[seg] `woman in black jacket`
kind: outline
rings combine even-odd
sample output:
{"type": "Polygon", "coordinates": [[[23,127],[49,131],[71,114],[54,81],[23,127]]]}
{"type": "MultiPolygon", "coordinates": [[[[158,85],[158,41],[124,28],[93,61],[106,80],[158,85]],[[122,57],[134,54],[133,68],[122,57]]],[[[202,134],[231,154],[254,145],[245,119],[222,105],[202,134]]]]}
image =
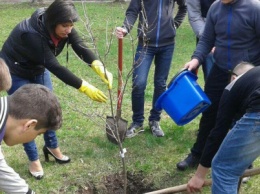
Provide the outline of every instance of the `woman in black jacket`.
{"type": "MultiPolygon", "coordinates": [[[[30,18],[24,20],[15,27],[3,45],[0,55],[5,61],[9,67],[12,78],[12,86],[8,93],[10,95],[20,87],[25,84],[34,83],[45,85],[52,90],[52,83],[50,77],[50,72],[67,84],[75,88],[89,96],[92,100],[100,102],[105,102],[107,98],[102,92],[84,80],[80,79],[65,67],[59,64],[56,58],[61,52],[65,45],[71,45],[76,54],[93,69],[110,88],[112,87],[112,74],[104,69],[103,65],[91,50],[86,46],[73,27],[74,23],[78,20],[78,15],[74,5],[71,1],[56,0],[47,8],[41,8],[35,11],[30,18]]],[[[62,154],[59,148],[55,131],[50,130],[44,134],[45,145],[43,149],[46,161],[49,155],[53,156],[58,163],[66,163],[70,162],[70,158],[62,154]]],[[[43,178],[43,170],[38,155],[36,144],[33,141],[28,143],[24,144],[24,148],[30,161],[29,168],[30,173],[37,179],[43,178]]]]}

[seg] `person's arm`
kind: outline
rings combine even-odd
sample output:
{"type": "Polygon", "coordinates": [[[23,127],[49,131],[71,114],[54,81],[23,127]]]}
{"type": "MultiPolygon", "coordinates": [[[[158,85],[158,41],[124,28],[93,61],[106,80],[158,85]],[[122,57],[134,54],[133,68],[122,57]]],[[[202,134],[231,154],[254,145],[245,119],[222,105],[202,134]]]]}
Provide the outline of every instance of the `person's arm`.
{"type": "Polygon", "coordinates": [[[94,52],[88,47],[84,41],[79,35],[75,29],[73,28],[70,34],[69,35],[69,43],[70,43],[72,48],[79,57],[86,63],[90,65],[93,61],[98,60],[98,59],[94,52]]]}
{"type": "Polygon", "coordinates": [[[207,173],[208,173],[209,170],[210,169],[205,167],[200,164],[199,165],[196,171],[194,176],[190,179],[187,185],[187,191],[191,193],[196,192],[201,192],[201,189],[205,181],[207,173]]]}
{"type": "MultiPolygon", "coordinates": [[[[195,174],[189,181],[187,187],[187,191],[191,193],[193,192],[197,192],[201,191],[201,189],[205,181],[205,178],[208,171],[211,166],[211,162],[214,156],[217,152],[221,144],[229,130],[229,129],[237,111],[238,105],[239,100],[234,99],[236,92],[233,91],[231,95],[229,91],[229,90],[226,89],[223,93],[221,98],[216,121],[216,125],[215,126],[210,133],[210,134],[207,139],[202,156],[201,155],[200,163],[197,169],[195,174]]],[[[228,86],[232,87],[234,83],[233,83],[228,86]]]]}
{"type": "Polygon", "coordinates": [[[215,29],[215,23],[216,18],[211,16],[214,14],[215,10],[215,6],[212,5],[209,10],[207,16],[207,18],[204,29],[208,29],[205,31],[203,31],[203,32],[196,47],[196,49],[193,54],[191,59],[195,58],[199,60],[199,64],[202,64],[206,58],[208,54],[209,53],[210,53],[212,49],[215,45],[216,38],[215,29]]]}
{"type": "Polygon", "coordinates": [[[88,64],[91,64],[89,65],[94,71],[94,72],[98,74],[103,81],[107,84],[109,89],[112,89],[113,76],[112,75],[102,63],[96,56],[92,50],[88,48],[88,47],[81,37],[80,37],[75,29],[72,29],[71,33],[69,36],[70,42],[74,51],[82,60],[88,64]]]}
{"type": "Polygon", "coordinates": [[[46,68],[52,73],[65,83],[77,89],[81,92],[85,94],[93,100],[95,101],[102,102],[106,102],[107,98],[103,93],[103,92],[99,90],[84,80],[79,78],[64,66],[60,65],[54,54],[53,54],[45,40],[38,35],[36,34],[26,34],[24,35],[23,36],[23,40],[28,43],[26,46],[27,52],[27,56],[23,56],[26,58],[32,63],[36,65],[42,65],[46,68]]]}
{"type": "Polygon", "coordinates": [[[122,26],[125,30],[126,28],[127,33],[129,33],[133,27],[135,23],[142,8],[141,5],[141,1],[139,0],[131,0],[131,1],[126,11],[125,18],[124,23],[123,21],[123,26],[122,26]]]}
{"type": "Polygon", "coordinates": [[[174,20],[174,24],[177,29],[182,23],[186,15],[187,11],[187,7],[185,1],[186,0],[177,0],[178,8],[177,14],[175,15],[174,20]]]}
{"type": "Polygon", "coordinates": [[[205,18],[202,17],[201,8],[200,0],[186,0],[187,7],[188,11],[188,16],[189,22],[192,28],[194,33],[196,34],[197,38],[200,38],[201,35],[204,30],[205,24],[205,18]]]}
{"type": "Polygon", "coordinates": [[[23,55],[24,59],[25,58],[29,60],[31,64],[40,65],[44,66],[46,68],[52,73],[65,83],[77,89],[81,86],[82,80],[65,67],[61,65],[60,64],[57,59],[53,52],[51,50],[45,39],[41,37],[37,34],[31,34],[27,33],[22,36],[24,44],[26,44],[25,50],[27,50],[23,55]]]}
{"type": "Polygon", "coordinates": [[[0,190],[5,192],[6,193],[18,193],[31,194],[35,194],[35,192],[29,188],[28,184],[25,181],[25,180],[20,177],[14,170],[14,169],[9,166],[8,165],[5,160],[1,150],[1,145],[0,148],[0,175],[1,173],[0,180],[0,190]]]}
{"type": "Polygon", "coordinates": [[[115,32],[115,36],[116,34],[117,38],[121,39],[129,33],[133,27],[138,17],[138,15],[140,11],[141,7],[141,3],[140,1],[132,0],[129,5],[126,11],[125,18],[122,26],[120,26],[116,27],[115,32]]]}

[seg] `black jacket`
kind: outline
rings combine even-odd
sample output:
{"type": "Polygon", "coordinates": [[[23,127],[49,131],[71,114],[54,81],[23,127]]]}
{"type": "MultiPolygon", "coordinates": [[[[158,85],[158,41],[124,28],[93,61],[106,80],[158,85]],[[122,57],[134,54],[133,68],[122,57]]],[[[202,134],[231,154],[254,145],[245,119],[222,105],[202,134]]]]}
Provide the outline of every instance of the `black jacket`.
{"type": "Polygon", "coordinates": [[[225,89],[222,95],[219,106],[218,111],[215,127],[211,131],[209,136],[208,136],[200,162],[200,164],[207,168],[211,167],[211,162],[213,158],[217,152],[221,144],[228,132],[233,122],[241,119],[245,113],[255,113],[260,112],[260,68],[259,66],[250,70],[229,84],[225,89]]]}
{"type": "Polygon", "coordinates": [[[211,5],[215,0],[200,0],[201,10],[201,14],[203,18],[206,18],[207,14],[208,11],[211,5]]]}
{"type": "Polygon", "coordinates": [[[59,64],[58,60],[56,58],[62,51],[66,44],[70,44],[78,56],[87,63],[90,64],[97,59],[93,52],[87,48],[83,41],[79,36],[74,28],[73,28],[71,33],[68,36],[68,38],[61,40],[57,46],[55,46],[45,26],[44,22],[44,18],[45,8],[40,8],[34,12],[30,18],[24,20],[18,24],[16,26],[11,33],[8,38],[5,42],[2,48],[0,55],[6,62],[12,74],[28,79],[32,78],[36,75],[43,73],[46,68],[65,83],[78,89],[83,81],[71,72],[65,67],[59,64]]]}

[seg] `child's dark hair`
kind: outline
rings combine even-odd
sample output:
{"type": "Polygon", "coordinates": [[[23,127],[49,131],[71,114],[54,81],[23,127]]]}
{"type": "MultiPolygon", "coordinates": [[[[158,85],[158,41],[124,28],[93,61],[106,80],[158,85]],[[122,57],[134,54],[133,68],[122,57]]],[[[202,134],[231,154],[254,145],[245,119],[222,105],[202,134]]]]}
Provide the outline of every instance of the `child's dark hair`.
{"type": "Polygon", "coordinates": [[[56,130],[60,128],[62,124],[62,113],[60,104],[57,98],[53,93],[53,92],[46,87],[42,85],[38,84],[25,84],[16,90],[12,95],[8,96],[9,106],[9,110],[8,114],[12,117],[16,119],[36,119],[38,122],[34,129],[38,130],[44,128],[48,130],[56,130]]]}
{"type": "Polygon", "coordinates": [[[59,24],[70,22],[72,22],[73,23],[77,21],[79,17],[75,7],[72,1],[70,0],[56,0],[46,9],[45,16],[45,24],[47,28],[50,33],[54,33],[55,27],[59,24]]]}

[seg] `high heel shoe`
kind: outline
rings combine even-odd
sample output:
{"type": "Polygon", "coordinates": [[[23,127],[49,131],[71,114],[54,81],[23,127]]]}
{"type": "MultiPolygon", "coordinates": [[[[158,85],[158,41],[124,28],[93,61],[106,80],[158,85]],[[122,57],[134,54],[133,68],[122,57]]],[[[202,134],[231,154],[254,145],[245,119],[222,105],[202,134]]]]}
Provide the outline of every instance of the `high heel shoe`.
{"type": "Polygon", "coordinates": [[[29,168],[28,170],[30,175],[34,177],[35,179],[39,180],[43,178],[44,173],[39,159],[33,161],[29,161],[29,168]]]}
{"type": "Polygon", "coordinates": [[[43,152],[45,157],[45,161],[49,162],[47,161],[49,161],[49,156],[50,154],[53,158],[54,156],[55,161],[60,164],[70,163],[68,162],[70,162],[70,158],[68,156],[64,155],[63,156],[61,159],[57,158],[45,145],[43,148],[43,152]]]}
{"type": "Polygon", "coordinates": [[[32,176],[36,179],[39,180],[43,178],[44,174],[44,172],[43,171],[33,172],[32,173],[29,169],[29,172],[31,175],[32,176]]]}

